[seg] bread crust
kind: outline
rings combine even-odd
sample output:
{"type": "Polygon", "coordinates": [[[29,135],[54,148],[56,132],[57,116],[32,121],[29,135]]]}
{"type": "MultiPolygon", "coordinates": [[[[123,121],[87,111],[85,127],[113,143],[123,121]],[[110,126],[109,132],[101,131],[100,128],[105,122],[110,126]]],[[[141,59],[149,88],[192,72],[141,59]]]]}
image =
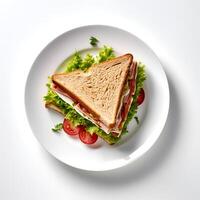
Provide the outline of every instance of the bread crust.
{"type": "Polygon", "coordinates": [[[52,103],[45,102],[45,107],[48,108],[49,108],[63,115],[64,115],[64,114],[60,108],[54,104],[52,103]]]}

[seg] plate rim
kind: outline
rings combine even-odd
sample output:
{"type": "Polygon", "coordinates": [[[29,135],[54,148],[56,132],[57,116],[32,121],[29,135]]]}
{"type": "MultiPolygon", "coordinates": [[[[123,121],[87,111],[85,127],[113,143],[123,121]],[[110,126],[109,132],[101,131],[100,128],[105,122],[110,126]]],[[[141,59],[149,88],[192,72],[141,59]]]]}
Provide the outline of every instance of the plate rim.
{"type": "MultiPolygon", "coordinates": [[[[166,123],[169,111],[170,103],[170,93],[168,79],[163,66],[159,59],[157,55],[151,47],[139,37],[129,29],[128,30],[124,28],[119,26],[115,26],[107,24],[85,24],[87,25],[83,25],[71,28],[71,27],[65,29],[67,30],[58,35],[47,43],[40,51],[35,58],[30,67],[28,71],[28,74],[26,78],[24,92],[24,102],[26,117],[27,120],[31,131],[39,143],[48,153],[61,162],[67,165],[76,169],[78,169],[86,171],[96,171],[94,172],[108,171],[120,168],[129,164],[132,163],[140,158],[141,158],[151,149],[158,139],[159,137],[162,133],[166,123]],[[151,137],[151,141],[146,142],[134,151],[134,152],[138,151],[137,152],[136,156],[129,158],[131,159],[123,160],[123,162],[118,162],[113,165],[103,169],[101,168],[92,169],[79,166],[76,166],[72,164],[67,163],[61,159],[57,157],[54,153],[49,151],[39,140],[39,139],[32,129],[31,123],[29,119],[28,114],[26,102],[26,94],[28,82],[31,74],[31,71],[33,67],[36,60],[43,51],[49,45],[58,38],[61,37],[67,33],[78,29],[89,27],[93,27],[95,26],[99,26],[112,28],[127,32],[135,37],[141,42],[147,46],[147,47],[153,54],[156,58],[161,67],[165,77],[167,89],[166,87],[167,94],[166,103],[166,108],[163,119],[164,119],[162,125],[158,134],[152,139],[151,137]]],[[[133,153],[133,151],[130,155],[130,157],[133,153]]],[[[121,161],[121,158],[120,160],[117,161],[121,161]]]]}

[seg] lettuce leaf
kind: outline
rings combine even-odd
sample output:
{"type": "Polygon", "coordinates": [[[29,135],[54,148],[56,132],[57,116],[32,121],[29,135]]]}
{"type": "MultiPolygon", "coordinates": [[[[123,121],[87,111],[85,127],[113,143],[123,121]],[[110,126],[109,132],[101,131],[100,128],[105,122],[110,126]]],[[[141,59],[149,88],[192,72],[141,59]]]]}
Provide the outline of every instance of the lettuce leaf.
{"type": "Polygon", "coordinates": [[[92,36],[90,38],[90,43],[93,47],[97,46],[97,45],[99,41],[98,39],[92,36]]]}
{"type": "Polygon", "coordinates": [[[81,56],[78,52],[75,52],[74,56],[73,57],[69,62],[67,65],[67,68],[65,70],[66,72],[70,72],[75,70],[79,68],[80,68],[80,67],[82,64],[83,60],[81,56]]]}
{"type": "Polygon", "coordinates": [[[93,64],[95,63],[95,59],[94,58],[91,54],[87,54],[83,60],[81,66],[80,64],[80,69],[85,71],[86,70],[93,64]]]}
{"type": "Polygon", "coordinates": [[[114,51],[113,48],[105,45],[104,44],[103,48],[100,49],[99,53],[96,58],[98,60],[95,62],[100,63],[101,63],[101,62],[109,60],[115,57],[114,51]]]}
{"type": "Polygon", "coordinates": [[[58,125],[57,123],[53,129],[52,127],[52,131],[57,132],[59,132],[61,129],[62,131],[63,125],[62,123],[58,123],[58,125]]]}
{"type": "Polygon", "coordinates": [[[69,72],[73,71],[77,69],[82,69],[80,70],[86,71],[92,64],[96,63],[100,63],[104,61],[109,60],[115,57],[114,51],[111,47],[104,45],[99,51],[98,55],[95,57],[88,53],[85,57],[83,57],[77,52],[75,52],[72,58],[67,64],[65,71],[65,72],[69,72]]]}

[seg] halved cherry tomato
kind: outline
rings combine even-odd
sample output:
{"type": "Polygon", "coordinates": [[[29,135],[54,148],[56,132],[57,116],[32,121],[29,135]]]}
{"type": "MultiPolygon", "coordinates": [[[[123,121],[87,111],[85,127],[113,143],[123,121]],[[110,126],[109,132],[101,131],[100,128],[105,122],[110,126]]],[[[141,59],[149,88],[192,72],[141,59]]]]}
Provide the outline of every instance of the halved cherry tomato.
{"type": "Polygon", "coordinates": [[[84,127],[80,126],[76,126],[78,127],[73,126],[73,124],[69,121],[71,120],[64,119],[63,125],[63,129],[67,134],[71,135],[75,135],[79,134],[80,130],[84,127]]]}
{"type": "Polygon", "coordinates": [[[91,134],[84,129],[82,129],[79,134],[79,137],[82,142],[86,144],[93,144],[97,141],[98,137],[98,135],[94,133],[92,134],[91,134]]]}
{"type": "Polygon", "coordinates": [[[140,91],[139,95],[137,99],[137,104],[140,105],[142,104],[145,98],[145,93],[143,89],[143,87],[140,91]]]}

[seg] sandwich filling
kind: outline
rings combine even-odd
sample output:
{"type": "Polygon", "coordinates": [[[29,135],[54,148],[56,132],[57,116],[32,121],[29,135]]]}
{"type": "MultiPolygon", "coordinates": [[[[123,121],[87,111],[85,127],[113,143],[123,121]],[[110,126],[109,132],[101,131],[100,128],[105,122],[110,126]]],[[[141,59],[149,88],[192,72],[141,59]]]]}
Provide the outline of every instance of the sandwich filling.
{"type": "Polygon", "coordinates": [[[134,95],[136,87],[137,67],[137,62],[133,61],[130,66],[126,82],[123,89],[120,103],[118,109],[114,126],[112,127],[107,126],[101,119],[101,117],[94,116],[90,111],[86,109],[83,105],[67,93],[60,88],[57,84],[53,82],[51,86],[52,90],[63,100],[67,103],[71,105],[79,114],[90,121],[97,126],[101,128],[104,132],[108,134],[112,133],[114,137],[115,136],[119,137],[121,134],[123,128],[124,122],[125,122],[130,108],[133,100],[132,96],[134,95]]]}
{"type": "Polygon", "coordinates": [[[137,62],[132,62],[132,63],[130,67],[127,81],[125,87],[124,85],[123,93],[120,105],[117,116],[116,121],[115,127],[110,131],[116,136],[120,136],[124,123],[125,122],[130,108],[133,101],[133,100],[132,96],[134,95],[136,87],[137,66],[137,62]]]}

